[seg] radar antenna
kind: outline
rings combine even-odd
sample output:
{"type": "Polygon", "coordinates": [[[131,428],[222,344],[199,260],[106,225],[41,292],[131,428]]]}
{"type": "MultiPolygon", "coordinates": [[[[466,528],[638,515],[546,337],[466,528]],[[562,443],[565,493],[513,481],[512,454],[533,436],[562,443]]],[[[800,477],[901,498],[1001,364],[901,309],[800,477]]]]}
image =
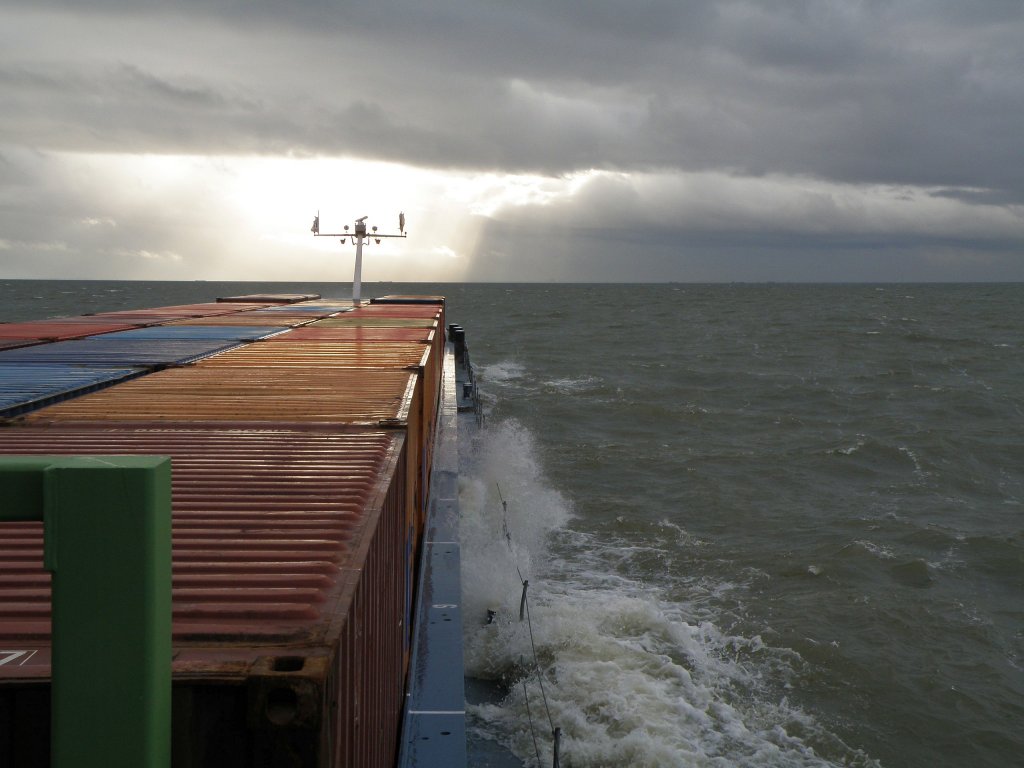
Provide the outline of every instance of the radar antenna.
{"type": "Polygon", "coordinates": [[[376,226],[368,228],[366,222],[368,216],[363,216],[355,220],[352,233],[349,226],[345,224],[343,232],[333,233],[320,232],[320,215],[319,210],[310,229],[314,237],[340,237],[340,243],[344,245],[349,237],[356,248],[352,293],[354,306],[359,306],[361,302],[361,279],[362,251],[364,240],[368,245],[371,237],[377,245],[385,238],[404,238],[408,235],[405,231],[405,213],[399,213],[400,234],[387,234],[379,233],[376,226]]]}

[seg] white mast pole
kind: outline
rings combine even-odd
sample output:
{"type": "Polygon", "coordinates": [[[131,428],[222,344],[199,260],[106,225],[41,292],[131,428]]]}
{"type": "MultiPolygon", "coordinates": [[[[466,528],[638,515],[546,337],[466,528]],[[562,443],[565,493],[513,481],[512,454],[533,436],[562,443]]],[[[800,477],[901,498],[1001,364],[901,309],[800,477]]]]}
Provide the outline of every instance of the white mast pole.
{"type": "Polygon", "coordinates": [[[360,238],[357,242],[353,283],[353,304],[356,306],[360,305],[361,281],[362,241],[360,238]]]}
{"type": "Polygon", "coordinates": [[[353,306],[359,306],[361,295],[361,271],[363,242],[366,237],[366,216],[355,221],[355,235],[356,251],[353,281],[353,306]]]}

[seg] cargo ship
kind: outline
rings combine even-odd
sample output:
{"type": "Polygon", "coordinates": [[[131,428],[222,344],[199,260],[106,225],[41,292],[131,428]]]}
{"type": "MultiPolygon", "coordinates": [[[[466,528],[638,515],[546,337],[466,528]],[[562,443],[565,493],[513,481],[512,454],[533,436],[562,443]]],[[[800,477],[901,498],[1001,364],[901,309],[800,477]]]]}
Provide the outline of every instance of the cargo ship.
{"type": "MultiPolygon", "coordinates": [[[[229,296],[213,302],[0,325],[0,465],[12,456],[166,456],[171,464],[170,763],[178,768],[456,766],[466,765],[458,538],[458,419],[476,417],[475,386],[462,328],[447,323],[443,296],[383,296],[364,303],[298,294],[229,296]]],[[[0,766],[54,765],[51,700],[55,631],[51,631],[51,573],[44,562],[44,523],[0,514],[0,766]]],[[[86,732],[107,743],[127,737],[101,712],[86,712],[86,732]]],[[[117,668],[122,658],[96,658],[97,668],[117,668]]],[[[102,568],[106,551],[87,554],[102,568]]]]}

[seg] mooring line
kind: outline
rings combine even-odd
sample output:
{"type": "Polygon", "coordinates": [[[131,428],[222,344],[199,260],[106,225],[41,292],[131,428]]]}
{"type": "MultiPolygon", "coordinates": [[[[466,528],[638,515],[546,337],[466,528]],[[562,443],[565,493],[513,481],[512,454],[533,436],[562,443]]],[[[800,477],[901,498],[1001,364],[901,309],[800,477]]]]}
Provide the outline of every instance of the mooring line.
{"type": "MultiPolygon", "coordinates": [[[[542,696],[545,711],[551,730],[553,742],[553,768],[559,768],[559,760],[561,729],[554,726],[547,697],[536,647],[529,605],[528,593],[529,581],[524,579],[518,565],[512,543],[512,537],[508,526],[507,503],[501,492],[500,485],[496,484],[503,511],[503,534],[513,560],[522,588],[519,621],[523,621],[525,615],[529,633],[533,658],[533,664],[542,696]]],[[[542,766],[535,729],[529,704],[529,698],[526,683],[526,676],[522,682],[527,713],[531,734],[534,743],[538,767],[542,766]]],[[[520,665],[525,666],[521,655],[520,665]]]]}

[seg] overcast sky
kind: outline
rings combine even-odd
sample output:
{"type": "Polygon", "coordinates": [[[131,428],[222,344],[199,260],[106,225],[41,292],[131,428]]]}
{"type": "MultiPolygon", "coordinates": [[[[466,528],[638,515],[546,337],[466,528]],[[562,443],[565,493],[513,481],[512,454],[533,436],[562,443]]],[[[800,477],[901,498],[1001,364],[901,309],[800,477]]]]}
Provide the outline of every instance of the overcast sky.
{"type": "Polygon", "coordinates": [[[577,0],[394,2],[158,0],[0,0],[0,277],[85,277],[135,279],[343,280],[351,277],[353,248],[308,231],[318,209],[326,232],[364,215],[390,233],[404,210],[410,237],[371,246],[364,256],[364,280],[764,281],[1024,280],[1024,3],[1019,0],[717,0],[577,0]]]}

